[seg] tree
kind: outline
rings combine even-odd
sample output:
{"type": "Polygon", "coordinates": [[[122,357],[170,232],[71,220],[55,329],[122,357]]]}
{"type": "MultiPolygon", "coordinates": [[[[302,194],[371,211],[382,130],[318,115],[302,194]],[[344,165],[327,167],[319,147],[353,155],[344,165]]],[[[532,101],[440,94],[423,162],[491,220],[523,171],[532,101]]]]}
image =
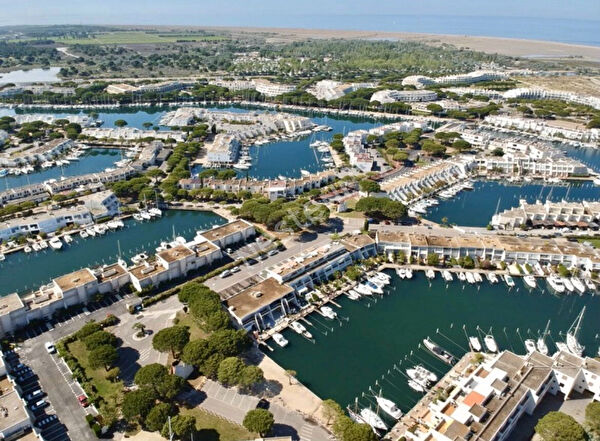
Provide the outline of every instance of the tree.
{"type": "Polygon", "coordinates": [[[167,421],[169,416],[172,415],[172,405],[165,403],[159,403],[152,408],[148,414],[145,419],[145,425],[148,430],[153,431],[160,431],[163,427],[167,421]]]}
{"type": "Polygon", "coordinates": [[[244,418],[243,423],[244,427],[251,432],[258,433],[262,437],[268,434],[272,428],[274,423],[274,418],[272,414],[268,410],[262,409],[254,409],[249,411],[248,411],[244,418]]]}
{"type": "Polygon", "coordinates": [[[296,378],[297,373],[296,371],[291,369],[287,369],[286,371],[285,369],[285,374],[288,379],[290,385],[292,384],[292,380],[295,376],[296,378]]]}
{"type": "MultiPolygon", "coordinates": [[[[145,122],[142,124],[144,128],[148,130],[149,129],[153,126],[153,123],[151,122],[145,122]]],[[[161,429],[159,428],[160,429],[155,429],[157,430],[161,429]]]]}
{"type": "MultiPolygon", "coordinates": [[[[196,430],[196,417],[189,415],[175,415],[171,420],[171,429],[178,438],[182,440],[186,440],[191,439],[192,434],[194,434],[196,430]]],[[[169,426],[168,422],[164,424],[161,434],[163,437],[168,438],[169,436],[169,426]]]]}
{"type": "Polygon", "coordinates": [[[344,415],[344,411],[338,403],[331,399],[327,399],[322,402],[322,411],[323,415],[327,420],[328,425],[332,419],[336,420],[335,419],[342,415],[344,415]]]}
{"type": "Polygon", "coordinates": [[[352,424],[348,425],[345,430],[343,434],[342,441],[375,441],[378,439],[371,429],[371,427],[366,424],[359,424],[352,421],[352,424]]]}
{"type": "Polygon", "coordinates": [[[117,361],[118,357],[117,350],[113,346],[109,345],[101,345],[89,352],[88,361],[91,368],[95,369],[103,367],[107,370],[117,361]]]}
{"type": "Polygon", "coordinates": [[[154,406],[156,400],[156,396],[153,390],[146,388],[141,388],[127,393],[126,393],[123,399],[122,408],[123,416],[127,419],[137,419],[146,417],[154,406]]]}
{"type": "Polygon", "coordinates": [[[80,330],[75,333],[75,337],[78,339],[83,341],[86,337],[94,333],[102,330],[102,326],[98,323],[92,321],[87,323],[80,329],[80,330]]]}
{"type": "Polygon", "coordinates": [[[350,280],[355,281],[362,277],[362,272],[356,265],[352,265],[346,269],[346,275],[350,280]]]}
{"type": "Polygon", "coordinates": [[[386,198],[370,197],[360,198],[355,207],[356,210],[362,212],[371,217],[395,220],[405,216],[407,212],[406,208],[402,203],[386,198]]]}
{"type": "Polygon", "coordinates": [[[183,386],[184,382],[182,378],[172,374],[170,374],[166,367],[158,363],[152,363],[139,369],[134,378],[135,385],[151,389],[161,398],[166,399],[172,399],[180,392],[183,386]]]}
{"type": "Polygon", "coordinates": [[[437,114],[438,115],[442,113],[443,112],[443,108],[441,105],[433,103],[429,104],[428,104],[426,108],[432,113],[435,115],[437,114]]]}
{"type": "Polygon", "coordinates": [[[586,436],[583,427],[572,417],[561,412],[552,411],[541,418],[535,427],[535,432],[542,437],[544,441],[586,441],[586,436]]]}
{"type": "Polygon", "coordinates": [[[115,121],[114,124],[116,127],[123,127],[127,125],[128,124],[127,121],[126,121],[122,119],[119,119],[115,121]]]}
{"type": "Polygon", "coordinates": [[[262,370],[258,366],[252,365],[248,365],[243,368],[240,376],[239,385],[245,388],[252,386],[261,382],[264,380],[264,374],[262,370]]]}
{"type": "Polygon", "coordinates": [[[117,342],[117,339],[115,335],[106,331],[101,330],[87,336],[83,341],[86,347],[86,349],[90,351],[100,346],[105,345],[116,346],[117,342]]]}
{"type": "Polygon", "coordinates": [[[145,330],[146,326],[140,322],[137,322],[133,324],[132,329],[137,330],[136,336],[139,338],[145,336],[145,330]]]}
{"type": "Polygon", "coordinates": [[[468,150],[471,148],[471,144],[468,142],[462,139],[458,139],[452,143],[452,147],[457,150],[459,151],[468,150]]]}
{"type": "Polygon", "coordinates": [[[585,413],[585,421],[588,428],[590,432],[597,436],[600,435],[600,402],[591,402],[586,406],[585,413]]]}
{"type": "Polygon", "coordinates": [[[185,346],[189,341],[190,334],[189,329],[185,326],[176,326],[178,325],[160,330],[153,338],[152,344],[154,349],[160,352],[166,352],[170,351],[173,357],[176,358],[176,354],[182,351],[185,346]]]}
{"type": "Polygon", "coordinates": [[[184,348],[182,354],[182,360],[186,363],[198,367],[212,354],[208,341],[203,339],[197,339],[189,342],[184,348]]]}
{"type": "Polygon", "coordinates": [[[366,194],[375,193],[376,193],[380,191],[380,185],[376,182],[369,179],[364,179],[359,182],[360,191],[368,193],[366,194]]]}
{"type": "Polygon", "coordinates": [[[219,365],[218,372],[218,379],[222,384],[227,385],[236,385],[240,383],[241,377],[242,372],[245,366],[243,362],[240,358],[236,357],[228,357],[223,360],[219,365]]]}
{"type": "Polygon", "coordinates": [[[430,266],[438,266],[439,264],[439,256],[435,253],[431,253],[427,255],[427,264],[430,266]]]}

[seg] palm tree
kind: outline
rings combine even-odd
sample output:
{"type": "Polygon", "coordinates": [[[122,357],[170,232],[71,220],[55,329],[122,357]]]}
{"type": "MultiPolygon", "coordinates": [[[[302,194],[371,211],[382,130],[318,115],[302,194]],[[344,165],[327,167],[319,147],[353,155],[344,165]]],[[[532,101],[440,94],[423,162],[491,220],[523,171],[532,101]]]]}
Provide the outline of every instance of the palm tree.
{"type": "Polygon", "coordinates": [[[292,378],[296,376],[297,374],[298,373],[294,370],[289,369],[285,371],[286,376],[288,377],[289,383],[291,386],[292,384],[292,378]]]}
{"type": "Polygon", "coordinates": [[[135,322],[132,327],[134,330],[138,330],[138,332],[136,334],[137,337],[143,337],[145,334],[145,330],[146,326],[143,324],[139,322],[135,322]]]}

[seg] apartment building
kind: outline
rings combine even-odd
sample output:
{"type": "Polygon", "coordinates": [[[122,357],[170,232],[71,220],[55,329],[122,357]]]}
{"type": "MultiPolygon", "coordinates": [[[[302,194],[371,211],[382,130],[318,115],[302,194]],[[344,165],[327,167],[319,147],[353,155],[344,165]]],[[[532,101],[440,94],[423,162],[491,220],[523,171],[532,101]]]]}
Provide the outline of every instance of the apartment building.
{"type": "Polygon", "coordinates": [[[105,190],[99,192],[79,197],[79,200],[83,202],[84,207],[88,209],[94,221],[105,218],[110,218],[116,216],[119,212],[120,204],[118,199],[114,193],[110,190],[105,190]]]}
{"type": "Polygon", "coordinates": [[[479,82],[487,81],[502,80],[508,78],[508,75],[502,72],[487,70],[479,70],[468,73],[437,77],[418,76],[408,76],[402,80],[402,86],[413,86],[419,89],[433,84],[438,85],[471,84],[479,82]]]}
{"type": "Polygon", "coordinates": [[[184,89],[193,85],[193,82],[165,81],[166,82],[152,83],[139,85],[131,85],[123,83],[111,84],[105,89],[108,94],[135,94],[137,95],[145,93],[165,93],[184,89]]]}
{"type": "Polygon", "coordinates": [[[93,222],[93,218],[91,212],[84,206],[75,206],[73,207],[52,210],[44,213],[40,213],[30,216],[11,219],[0,222],[0,240],[7,240],[15,236],[45,233],[51,233],[59,229],[69,225],[84,225],[93,222]]]}
{"type": "Polygon", "coordinates": [[[49,198],[47,187],[43,184],[32,184],[5,190],[0,192],[0,206],[22,202],[29,200],[35,202],[43,201],[49,198]]]}
{"type": "Polygon", "coordinates": [[[212,143],[205,145],[207,152],[207,161],[210,167],[221,167],[232,166],[238,159],[240,147],[240,142],[233,135],[227,134],[217,134],[212,143]]]}
{"type": "Polygon", "coordinates": [[[185,133],[181,131],[169,130],[162,131],[146,130],[130,127],[123,127],[119,128],[85,128],[81,131],[83,135],[98,139],[108,139],[126,141],[134,140],[155,139],[165,140],[170,139],[180,142],[184,141],[186,137],[185,133]]]}
{"type": "Polygon", "coordinates": [[[295,85],[275,83],[269,81],[264,79],[253,79],[252,82],[256,91],[268,97],[274,97],[286,93],[294,91],[297,87],[295,85]]]}
{"type": "Polygon", "coordinates": [[[242,219],[238,219],[222,225],[211,228],[198,234],[219,248],[224,249],[230,246],[238,243],[247,241],[256,235],[256,233],[254,225],[242,219]]]}
{"type": "Polygon", "coordinates": [[[576,127],[561,125],[557,122],[534,119],[530,119],[501,115],[489,115],[483,120],[486,125],[503,129],[523,131],[540,135],[547,138],[555,138],[594,142],[600,140],[600,129],[587,129],[583,127],[576,127]]]}
{"type": "Polygon", "coordinates": [[[376,101],[382,104],[397,102],[419,102],[434,101],[438,99],[438,95],[435,91],[421,90],[395,90],[388,89],[375,92],[370,99],[371,103],[376,101]]]}
{"type": "Polygon", "coordinates": [[[481,156],[477,158],[477,167],[479,172],[487,174],[498,172],[511,176],[522,176],[527,175],[533,177],[550,178],[586,177],[590,175],[588,167],[576,159],[560,156],[537,158],[529,154],[513,152],[509,152],[501,156],[481,156]]]}
{"type": "Polygon", "coordinates": [[[508,99],[514,98],[517,99],[521,98],[530,99],[547,99],[571,102],[592,107],[596,109],[600,109],[600,98],[592,96],[581,95],[571,92],[556,90],[537,88],[516,88],[507,91],[503,94],[503,98],[508,99]]]}
{"type": "Polygon", "coordinates": [[[74,142],[70,139],[60,139],[56,139],[39,145],[34,145],[28,148],[11,149],[7,151],[0,153],[0,166],[13,167],[30,164],[36,164],[50,160],[62,153],[74,147],[74,142]]]}

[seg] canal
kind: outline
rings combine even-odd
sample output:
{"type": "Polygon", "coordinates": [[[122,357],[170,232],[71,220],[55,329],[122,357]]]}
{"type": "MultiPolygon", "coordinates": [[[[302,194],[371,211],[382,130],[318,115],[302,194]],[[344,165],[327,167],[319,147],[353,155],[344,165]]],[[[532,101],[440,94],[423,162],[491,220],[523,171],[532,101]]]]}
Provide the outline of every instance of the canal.
{"type": "Polygon", "coordinates": [[[550,351],[555,351],[554,339],[565,340],[558,334],[567,330],[583,306],[587,306],[579,341],[586,346],[586,353],[594,357],[600,343],[598,339],[600,308],[600,296],[558,296],[550,295],[544,281],[538,281],[539,288],[529,292],[518,279],[516,287],[509,291],[504,283],[492,285],[486,282],[479,286],[465,285],[456,280],[448,284],[438,275],[431,285],[421,271],[411,280],[400,280],[392,270],[387,272],[393,277],[384,297],[373,300],[352,301],[343,296],[336,300],[343,308],[334,308],[343,319],[339,322],[330,321],[315,313],[307,318],[314,325],[307,327],[316,339],[314,344],[289,330],[283,332],[290,343],[288,347],[280,348],[271,342],[276,349],[269,355],[286,369],[296,370],[298,379],[323,399],[332,398],[344,406],[353,402],[356,396],[363,407],[375,402],[368,397],[369,387],[393,400],[405,411],[412,407],[421,395],[408,387],[406,378],[394,366],[403,372],[406,368],[419,363],[441,376],[449,368],[418,345],[427,336],[456,356],[462,356],[468,347],[463,325],[469,335],[478,335],[477,327],[481,327],[480,338],[491,329],[501,349],[511,349],[520,354],[526,353],[521,339],[536,338],[546,325],[547,320],[551,320],[551,336],[547,341],[550,351]]]}
{"type": "Polygon", "coordinates": [[[59,252],[49,249],[39,252],[26,253],[20,252],[7,255],[6,260],[0,263],[0,296],[15,292],[26,293],[50,282],[52,278],[83,268],[116,262],[118,255],[118,244],[120,244],[122,258],[127,259],[143,251],[153,253],[162,240],[172,240],[174,234],[192,240],[197,230],[203,230],[227,222],[224,218],[212,212],[167,210],[161,218],[150,222],[137,222],[132,219],[125,220],[125,228],[115,231],[109,231],[105,235],[82,239],[77,235],[73,235],[74,241],[59,252]]]}

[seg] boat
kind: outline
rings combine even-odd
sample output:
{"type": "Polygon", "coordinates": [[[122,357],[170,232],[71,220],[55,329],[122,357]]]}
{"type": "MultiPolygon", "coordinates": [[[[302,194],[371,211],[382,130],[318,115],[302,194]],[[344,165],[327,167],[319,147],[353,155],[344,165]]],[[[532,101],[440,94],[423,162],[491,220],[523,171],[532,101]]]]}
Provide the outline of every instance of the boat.
{"type": "Polygon", "coordinates": [[[405,279],[406,277],[406,270],[403,268],[397,268],[396,271],[396,273],[400,279],[405,279]]]}
{"type": "Polygon", "coordinates": [[[361,295],[354,290],[352,289],[348,291],[347,290],[346,295],[347,297],[352,300],[359,300],[361,297],[361,295]]]}
{"type": "Polygon", "coordinates": [[[152,217],[149,212],[145,211],[141,211],[139,214],[143,220],[150,220],[152,217]]]}
{"type": "Polygon", "coordinates": [[[281,347],[285,347],[287,346],[289,342],[288,341],[282,334],[278,333],[274,333],[272,337],[276,344],[277,344],[281,347]]]}
{"type": "Polygon", "coordinates": [[[94,229],[98,235],[102,235],[106,233],[107,229],[104,225],[96,225],[95,224],[94,229]]]}
{"type": "Polygon", "coordinates": [[[292,330],[293,330],[300,335],[301,335],[309,339],[313,338],[312,337],[312,334],[300,323],[296,321],[290,323],[290,326],[292,330]]]}
{"type": "Polygon", "coordinates": [[[131,258],[132,262],[137,265],[138,264],[139,264],[147,259],[148,259],[148,255],[144,253],[140,253],[138,254],[137,254],[131,258]]]}
{"type": "Polygon", "coordinates": [[[382,288],[375,283],[369,279],[365,282],[366,287],[369,289],[374,293],[379,294],[383,294],[383,292],[382,288]]]}
{"type": "Polygon", "coordinates": [[[378,429],[383,431],[387,431],[388,427],[383,421],[377,414],[377,413],[368,408],[364,408],[360,411],[360,415],[363,421],[374,429],[378,429]]]}
{"type": "Polygon", "coordinates": [[[449,282],[453,281],[453,277],[450,271],[446,270],[445,269],[442,273],[442,275],[445,281],[449,282]]]}
{"type": "Polygon", "coordinates": [[[575,355],[582,357],[585,347],[579,343],[578,339],[579,333],[581,327],[581,323],[583,319],[585,313],[586,307],[584,306],[582,310],[571,326],[567,332],[566,339],[566,344],[569,351],[575,355]]]}
{"type": "Polygon", "coordinates": [[[549,352],[545,339],[548,334],[549,330],[550,320],[549,320],[543,333],[537,340],[536,343],[537,350],[544,355],[548,355],[549,352]]]}
{"type": "Polygon", "coordinates": [[[32,252],[32,248],[28,245],[24,247],[24,252],[26,253],[30,253],[32,252]]]}
{"type": "Polygon", "coordinates": [[[410,388],[418,392],[424,393],[425,392],[425,388],[419,383],[411,379],[407,381],[410,388]]]}
{"type": "Polygon", "coordinates": [[[568,292],[574,292],[575,288],[569,279],[570,278],[562,277],[561,279],[565,288],[568,292]]]}
{"type": "Polygon", "coordinates": [[[550,276],[546,278],[546,280],[551,289],[555,292],[559,294],[564,293],[566,289],[564,285],[563,280],[555,275],[550,275],[550,276]]]}
{"type": "Polygon", "coordinates": [[[466,282],[466,274],[463,272],[459,272],[458,274],[458,278],[459,280],[464,282],[465,280],[466,282]]]}
{"type": "Polygon", "coordinates": [[[534,340],[532,339],[526,339],[524,342],[527,353],[530,354],[536,351],[536,344],[534,340]]]}
{"type": "Polygon", "coordinates": [[[310,176],[310,172],[306,170],[302,170],[304,169],[300,170],[301,174],[303,177],[307,177],[310,176]]]}
{"type": "Polygon", "coordinates": [[[406,268],[405,273],[407,279],[412,279],[413,275],[413,273],[412,269],[408,268],[406,268]]]}
{"type": "Polygon", "coordinates": [[[514,280],[511,275],[506,274],[504,277],[505,282],[509,288],[511,288],[515,286],[515,284],[514,280]]]}
{"type": "Polygon", "coordinates": [[[523,280],[526,285],[531,288],[534,289],[536,288],[536,281],[534,276],[530,275],[527,275],[523,277],[523,280]]]}
{"type": "Polygon", "coordinates": [[[436,382],[438,378],[435,374],[427,369],[421,365],[415,365],[414,367],[406,370],[408,376],[419,383],[423,383],[427,384],[430,382],[436,382]]]}
{"type": "Polygon", "coordinates": [[[563,352],[570,353],[570,352],[566,343],[564,342],[557,342],[555,343],[558,350],[563,352]]]}
{"type": "Polygon", "coordinates": [[[380,280],[384,281],[385,285],[389,284],[391,282],[391,278],[388,274],[381,272],[377,272],[375,276],[373,276],[377,278],[380,280]]]}
{"type": "Polygon", "coordinates": [[[33,243],[32,246],[33,250],[37,252],[42,250],[41,246],[38,244],[40,243],[33,243]]]}
{"type": "Polygon", "coordinates": [[[4,177],[8,175],[8,170],[6,169],[0,169],[0,177],[4,177]]]}
{"type": "Polygon", "coordinates": [[[593,291],[597,290],[596,289],[596,286],[591,280],[587,279],[583,279],[586,286],[588,290],[593,291]]]}
{"type": "Polygon", "coordinates": [[[62,249],[63,245],[62,241],[58,237],[54,237],[49,240],[49,244],[54,250],[58,250],[62,249]]]}
{"type": "Polygon", "coordinates": [[[46,241],[42,240],[39,243],[40,249],[43,250],[48,248],[48,243],[46,241]]]}
{"type": "Polygon", "coordinates": [[[366,423],[362,418],[359,413],[355,412],[349,405],[347,408],[347,411],[350,417],[355,423],[362,424],[366,424],[366,423]]]}
{"type": "Polygon", "coordinates": [[[97,234],[97,233],[93,227],[89,227],[85,230],[89,236],[95,237],[97,234]]]}
{"type": "Polygon", "coordinates": [[[431,353],[442,361],[450,365],[456,364],[456,358],[452,354],[445,350],[434,342],[428,337],[422,341],[425,346],[431,353]]]}
{"type": "Polygon", "coordinates": [[[362,295],[371,296],[373,293],[366,285],[362,284],[358,284],[354,289],[355,289],[355,291],[362,295]]]}
{"type": "Polygon", "coordinates": [[[472,350],[476,352],[481,352],[482,348],[479,338],[475,336],[469,336],[469,344],[472,350]]]}
{"type": "Polygon", "coordinates": [[[375,398],[378,405],[384,412],[396,420],[399,420],[402,416],[402,412],[397,406],[394,402],[381,396],[376,396],[375,398]]]}
{"type": "Polygon", "coordinates": [[[494,337],[490,334],[486,335],[485,334],[484,341],[485,345],[490,352],[494,353],[498,352],[498,347],[494,337]]]}
{"type": "Polygon", "coordinates": [[[581,294],[585,293],[586,289],[584,284],[581,279],[580,279],[576,277],[571,277],[569,280],[577,291],[581,294]]]}
{"type": "Polygon", "coordinates": [[[140,222],[144,220],[140,213],[134,213],[132,216],[136,221],[140,222]]]}
{"type": "Polygon", "coordinates": [[[427,269],[425,273],[426,277],[430,279],[434,279],[435,277],[435,273],[433,269],[427,269]]]}
{"type": "Polygon", "coordinates": [[[481,274],[477,272],[474,273],[474,278],[477,283],[481,283],[483,280],[481,274]]]}
{"type": "Polygon", "coordinates": [[[160,217],[162,216],[162,210],[158,209],[160,208],[153,207],[155,208],[151,208],[147,211],[153,216],[160,217]]]}
{"type": "Polygon", "coordinates": [[[320,312],[321,312],[323,316],[329,319],[333,320],[337,318],[337,314],[331,307],[327,306],[324,306],[320,308],[320,312]]]}
{"type": "Polygon", "coordinates": [[[473,284],[475,283],[475,279],[472,272],[467,272],[466,275],[466,279],[468,283],[473,284]]]}
{"type": "Polygon", "coordinates": [[[89,235],[86,230],[81,230],[79,234],[82,239],[84,239],[88,237],[89,235]]]}
{"type": "Polygon", "coordinates": [[[69,244],[73,242],[73,239],[71,235],[67,234],[66,233],[63,237],[63,241],[64,240],[66,244],[69,244]]]}
{"type": "Polygon", "coordinates": [[[486,276],[488,280],[491,284],[495,284],[498,283],[498,279],[495,273],[491,272],[489,273],[487,273],[486,276]]]}

